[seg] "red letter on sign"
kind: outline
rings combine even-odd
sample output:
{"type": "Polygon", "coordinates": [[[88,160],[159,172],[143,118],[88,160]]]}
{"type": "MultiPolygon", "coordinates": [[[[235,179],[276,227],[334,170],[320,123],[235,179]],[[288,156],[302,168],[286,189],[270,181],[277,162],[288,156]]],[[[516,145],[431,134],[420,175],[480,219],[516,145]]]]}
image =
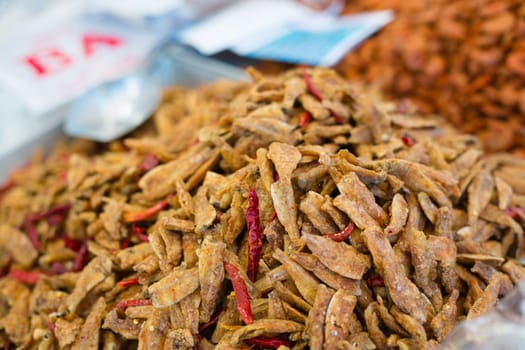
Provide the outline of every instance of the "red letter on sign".
{"type": "Polygon", "coordinates": [[[24,58],[25,63],[29,64],[34,71],[38,76],[42,76],[46,75],[52,71],[58,70],[70,64],[72,60],[62,52],[57,49],[47,49],[35,54],[28,56],[24,58]]]}
{"type": "Polygon", "coordinates": [[[94,45],[102,44],[113,47],[119,46],[122,42],[120,38],[112,36],[102,35],[96,35],[88,34],[83,37],[83,48],[85,56],[90,56],[94,51],[94,45]]]}

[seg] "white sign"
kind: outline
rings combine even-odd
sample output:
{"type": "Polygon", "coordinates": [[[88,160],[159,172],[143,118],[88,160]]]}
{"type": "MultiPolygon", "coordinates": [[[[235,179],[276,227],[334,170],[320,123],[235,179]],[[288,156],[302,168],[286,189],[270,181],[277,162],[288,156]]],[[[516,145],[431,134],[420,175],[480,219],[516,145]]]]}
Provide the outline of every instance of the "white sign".
{"type": "Polygon", "coordinates": [[[9,89],[22,100],[33,115],[40,115],[57,107],[77,96],[86,90],[101,83],[118,77],[137,67],[157,42],[158,34],[152,33],[130,26],[108,17],[80,16],[67,19],[61,23],[48,23],[44,25],[34,26],[10,39],[5,39],[0,42],[0,83],[9,89]]]}

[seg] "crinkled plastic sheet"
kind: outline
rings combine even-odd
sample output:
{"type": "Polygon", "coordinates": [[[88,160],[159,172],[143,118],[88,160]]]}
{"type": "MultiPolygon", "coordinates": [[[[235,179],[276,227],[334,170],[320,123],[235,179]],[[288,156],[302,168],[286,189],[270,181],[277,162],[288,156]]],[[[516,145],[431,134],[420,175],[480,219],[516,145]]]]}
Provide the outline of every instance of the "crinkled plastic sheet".
{"type": "Polygon", "coordinates": [[[525,279],[523,279],[515,290],[503,299],[494,310],[482,316],[475,319],[461,322],[451,332],[445,341],[442,346],[442,350],[496,350],[512,350],[525,349],[525,279]]]}

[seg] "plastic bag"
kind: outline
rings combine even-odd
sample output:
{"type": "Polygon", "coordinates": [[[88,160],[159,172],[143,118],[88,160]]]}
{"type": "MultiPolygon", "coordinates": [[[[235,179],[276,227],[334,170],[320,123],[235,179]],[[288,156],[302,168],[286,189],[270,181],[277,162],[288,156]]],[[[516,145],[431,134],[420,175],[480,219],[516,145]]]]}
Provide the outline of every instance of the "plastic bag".
{"type": "Polygon", "coordinates": [[[503,299],[500,302],[494,310],[482,316],[475,319],[461,322],[452,330],[445,341],[442,345],[442,349],[447,350],[495,350],[493,349],[504,350],[525,349],[525,279],[520,282],[515,290],[503,299]]]}

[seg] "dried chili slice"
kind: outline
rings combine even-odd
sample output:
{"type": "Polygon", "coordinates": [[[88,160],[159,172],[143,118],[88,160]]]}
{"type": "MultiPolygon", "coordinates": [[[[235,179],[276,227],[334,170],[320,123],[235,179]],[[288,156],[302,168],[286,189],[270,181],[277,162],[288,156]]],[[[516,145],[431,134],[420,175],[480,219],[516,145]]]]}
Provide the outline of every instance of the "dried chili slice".
{"type": "Polygon", "coordinates": [[[45,211],[41,216],[46,218],[49,217],[56,215],[61,215],[63,216],[67,214],[71,208],[71,204],[69,203],[65,203],[60,205],[54,206],[45,211]]]}
{"type": "Polygon", "coordinates": [[[49,225],[56,225],[62,222],[69,211],[71,207],[71,204],[67,203],[64,204],[55,206],[48,209],[48,210],[41,214],[41,217],[46,219],[49,225]]]}
{"type": "Polygon", "coordinates": [[[72,250],[76,252],[80,249],[82,245],[82,242],[83,241],[70,238],[66,233],[63,237],[64,245],[67,248],[72,250]]]}
{"type": "Polygon", "coordinates": [[[237,308],[242,319],[246,324],[250,324],[253,322],[253,318],[251,308],[247,287],[245,282],[241,276],[237,267],[229,263],[225,262],[224,266],[229,276],[233,286],[235,293],[235,297],[237,305],[237,308]]]}
{"type": "Polygon", "coordinates": [[[245,343],[251,346],[255,346],[264,348],[277,349],[281,346],[285,346],[290,347],[294,345],[291,341],[284,339],[269,337],[264,337],[262,336],[260,337],[245,339],[244,340],[245,343]]]}
{"type": "Polygon", "coordinates": [[[410,135],[406,133],[401,136],[402,143],[403,142],[407,147],[411,147],[415,145],[416,144],[416,140],[410,135]]]}
{"type": "Polygon", "coordinates": [[[216,323],[221,315],[223,314],[225,310],[224,309],[220,309],[220,310],[214,313],[208,322],[204,323],[201,325],[200,325],[198,329],[199,333],[201,333],[216,323]]]}
{"type": "Polygon", "coordinates": [[[55,337],[56,339],[55,330],[56,328],[55,323],[51,322],[47,322],[47,326],[51,333],[52,333],[53,337],[55,337]]]}
{"type": "Polygon", "coordinates": [[[334,113],[332,113],[332,115],[334,119],[337,124],[343,124],[344,121],[342,117],[334,113]]]}
{"type": "Polygon", "coordinates": [[[155,155],[148,153],[150,154],[146,154],[138,166],[138,170],[143,173],[147,172],[158,165],[159,164],[159,160],[155,155]]]}
{"type": "Polygon", "coordinates": [[[6,181],[1,185],[0,186],[0,198],[1,200],[2,196],[12,188],[13,188],[15,184],[13,180],[11,179],[9,179],[6,181]]]}
{"type": "Polygon", "coordinates": [[[58,262],[54,262],[51,267],[51,270],[54,275],[60,275],[66,273],[67,271],[66,267],[62,264],[58,262]]]}
{"type": "Polygon", "coordinates": [[[337,242],[341,242],[346,240],[351,234],[354,229],[354,225],[351,221],[344,229],[338,232],[330,234],[325,235],[325,237],[329,238],[337,242]]]}
{"type": "Polygon", "coordinates": [[[120,245],[120,249],[124,249],[128,248],[131,244],[131,242],[129,238],[125,238],[121,240],[120,245]]]}
{"type": "Polygon", "coordinates": [[[366,284],[367,282],[368,287],[382,287],[385,285],[384,282],[383,278],[380,276],[373,276],[366,279],[366,284]]]}
{"type": "Polygon", "coordinates": [[[42,219],[46,219],[49,225],[56,225],[62,222],[65,216],[69,211],[72,204],[66,203],[60,205],[54,206],[43,212],[39,212],[28,215],[24,220],[22,226],[29,238],[34,248],[37,250],[40,248],[40,244],[38,236],[34,223],[42,219]]]}
{"type": "Polygon", "coordinates": [[[149,239],[146,233],[147,229],[146,228],[135,223],[133,223],[131,228],[134,235],[136,235],[140,241],[145,242],[149,242],[149,239]]]}
{"type": "Polygon", "coordinates": [[[26,271],[15,269],[11,269],[8,276],[22,283],[31,285],[36,284],[42,275],[43,274],[39,271],[26,271]]]}
{"type": "Polygon", "coordinates": [[[124,213],[124,222],[129,223],[144,221],[149,219],[156,215],[168,205],[174,194],[169,194],[167,197],[150,207],[143,211],[131,213],[124,213]]]}
{"type": "Polygon", "coordinates": [[[129,300],[124,300],[117,303],[114,307],[124,311],[129,307],[146,306],[152,305],[152,300],[150,299],[127,299],[129,300]]]}
{"type": "Polygon", "coordinates": [[[277,217],[277,212],[274,210],[272,213],[271,217],[270,215],[269,223],[272,223],[277,217]]]}
{"type": "Polygon", "coordinates": [[[39,250],[40,246],[39,237],[38,239],[38,234],[35,227],[34,226],[34,221],[30,219],[32,218],[27,218],[24,222],[23,226],[26,233],[32,244],[35,249],[35,250],[39,250]]]}
{"type": "Polygon", "coordinates": [[[525,216],[525,208],[513,207],[511,207],[504,210],[505,213],[514,219],[518,218],[520,215],[525,216]]]}
{"type": "MultiPolygon", "coordinates": [[[[323,102],[323,97],[319,91],[315,86],[311,80],[311,78],[307,71],[307,68],[303,68],[302,72],[304,81],[305,81],[308,90],[319,102],[323,102]]],[[[337,124],[342,124],[344,121],[342,117],[332,112],[332,115],[334,119],[337,124]]],[[[302,128],[301,122],[300,120],[299,124],[302,128]]]]}
{"type": "Polygon", "coordinates": [[[257,194],[254,189],[249,189],[248,196],[248,207],[246,211],[246,220],[248,231],[248,264],[247,273],[250,280],[255,281],[257,275],[259,264],[262,254],[263,244],[262,240],[263,232],[261,228],[259,214],[259,202],[257,194]]]}
{"type": "Polygon", "coordinates": [[[64,170],[57,174],[57,178],[60,183],[65,185],[67,182],[68,171],[66,170],[64,170]]]}
{"type": "Polygon", "coordinates": [[[323,98],[319,91],[312,82],[311,79],[310,75],[308,73],[307,68],[303,68],[302,70],[303,78],[306,84],[308,90],[317,100],[321,102],[323,98]]]}
{"type": "Polygon", "coordinates": [[[12,257],[9,257],[9,259],[5,265],[0,269],[0,277],[3,277],[9,274],[10,269],[13,262],[13,261],[12,257]]]}
{"type": "Polygon", "coordinates": [[[301,113],[299,117],[299,126],[302,128],[306,128],[309,124],[310,123],[312,118],[311,114],[307,111],[305,111],[301,113]]]}
{"type": "Polygon", "coordinates": [[[139,282],[138,278],[132,278],[128,279],[125,279],[120,281],[116,284],[117,286],[118,287],[123,288],[128,286],[135,285],[139,284],[139,282]]]}
{"type": "Polygon", "coordinates": [[[221,218],[223,214],[223,212],[219,210],[216,210],[216,215],[214,223],[219,223],[221,218]]]}
{"type": "Polygon", "coordinates": [[[87,263],[88,259],[88,244],[87,239],[83,241],[81,246],[74,258],[73,262],[73,266],[72,268],[74,272],[78,272],[82,270],[87,263]]]}

